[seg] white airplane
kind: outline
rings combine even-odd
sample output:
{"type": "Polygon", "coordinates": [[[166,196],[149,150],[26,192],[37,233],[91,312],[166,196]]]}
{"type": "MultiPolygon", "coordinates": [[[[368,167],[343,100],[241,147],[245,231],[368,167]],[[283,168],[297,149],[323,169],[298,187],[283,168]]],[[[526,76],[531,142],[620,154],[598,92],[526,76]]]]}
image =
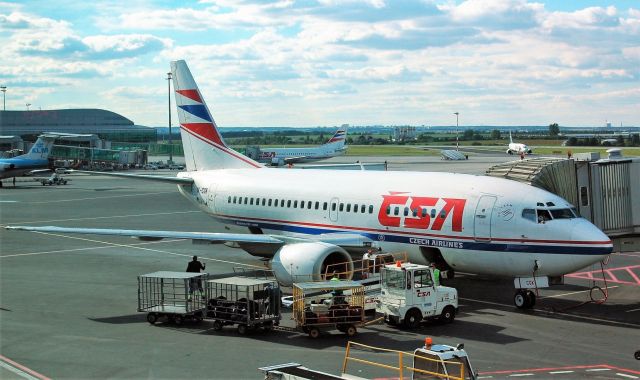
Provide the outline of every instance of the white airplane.
{"type": "Polygon", "coordinates": [[[533,153],[531,148],[524,144],[520,143],[514,143],[512,138],[511,131],[509,132],[510,142],[508,148],[506,152],[507,153],[511,155],[514,154],[531,154],[533,153]]]}
{"type": "Polygon", "coordinates": [[[285,148],[261,148],[255,147],[247,151],[247,155],[259,162],[263,163],[267,163],[273,166],[282,166],[286,164],[290,164],[304,162],[310,162],[330,158],[344,154],[347,149],[345,145],[348,125],[345,124],[325,143],[319,146],[313,147],[285,148]]]}
{"type": "MultiPolygon", "coordinates": [[[[229,228],[229,233],[11,226],[6,228],[33,231],[131,236],[146,240],[173,239],[190,239],[195,242],[222,243],[240,248],[252,255],[268,259],[280,283],[290,284],[297,278],[321,278],[329,264],[346,262],[344,278],[350,278],[354,267],[353,259],[374,246],[389,252],[406,252],[410,261],[425,264],[435,261],[447,269],[473,273],[515,277],[520,288],[545,285],[548,278],[570,273],[605,259],[612,251],[612,241],[587,219],[577,217],[573,208],[567,201],[549,192],[517,182],[493,177],[449,173],[310,170],[282,170],[270,169],[229,148],[224,142],[185,62],[177,61],[171,64],[187,170],[176,177],[155,177],[113,173],[118,176],[176,183],[179,191],[201,209],[229,228]]],[[[526,308],[534,306],[535,298],[533,291],[519,289],[514,298],[517,307],[526,308]]]]}
{"type": "Polygon", "coordinates": [[[0,159],[0,187],[2,187],[2,179],[13,178],[15,186],[15,177],[22,176],[26,174],[50,170],[48,157],[51,151],[56,136],[50,135],[40,135],[28,153],[11,158],[0,159]]]}

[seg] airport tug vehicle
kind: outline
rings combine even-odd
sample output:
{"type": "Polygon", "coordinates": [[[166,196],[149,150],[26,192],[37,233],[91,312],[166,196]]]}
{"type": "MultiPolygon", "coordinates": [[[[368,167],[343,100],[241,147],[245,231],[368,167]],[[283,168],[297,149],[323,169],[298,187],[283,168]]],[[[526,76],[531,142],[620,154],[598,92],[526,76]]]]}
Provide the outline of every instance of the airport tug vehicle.
{"type": "Polygon", "coordinates": [[[434,271],[430,266],[398,262],[394,264],[381,267],[381,292],[376,304],[376,311],[384,316],[385,322],[392,325],[401,325],[410,329],[418,328],[422,320],[438,319],[446,323],[453,322],[458,309],[458,297],[456,289],[434,283],[434,271]]]}
{"type": "Polygon", "coordinates": [[[217,331],[228,325],[236,325],[238,333],[243,335],[259,329],[270,331],[279,324],[281,318],[280,309],[280,289],[278,283],[274,280],[244,277],[240,276],[235,276],[216,279],[206,280],[207,308],[206,318],[213,320],[213,329],[217,331]]]}
{"type": "Polygon", "coordinates": [[[147,312],[147,321],[151,324],[155,324],[160,318],[165,318],[169,321],[179,325],[188,319],[200,322],[205,318],[206,302],[205,294],[195,290],[192,295],[190,291],[202,284],[206,277],[206,273],[173,272],[169,271],[159,271],[138,276],[138,312],[147,312]]]}
{"type": "Polygon", "coordinates": [[[362,326],[365,322],[364,304],[365,298],[365,287],[357,281],[343,281],[337,280],[297,283],[293,283],[293,318],[296,324],[296,329],[308,334],[312,338],[320,337],[321,331],[336,329],[346,334],[350,337],[357,334],[357,326],[362,326]]]}

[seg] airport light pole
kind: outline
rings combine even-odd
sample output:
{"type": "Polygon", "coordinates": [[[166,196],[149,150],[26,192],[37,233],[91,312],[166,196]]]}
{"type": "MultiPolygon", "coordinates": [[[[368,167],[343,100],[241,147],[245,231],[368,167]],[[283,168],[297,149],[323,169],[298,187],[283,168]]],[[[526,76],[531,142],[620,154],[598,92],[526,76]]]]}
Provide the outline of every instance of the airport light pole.
{"type": "Polygon", "coordinates": [[[171,164],[173,164],[172,153],[173,148],[172,147],[172,138],[171,117],[171,85],[172,73],[168,71],[167,75],[168,91],[168,111],[169,119],[168,117],[169,129],[169,156],[170,156],[169,160],[171,164]]]}
{"type": "Polygon", "coordinates": [[[4,92],[3,93],[3,110],[6,111],[6,93],[7,87],[3,85],[4,86],[0,86],[0,91],[4,92]]]}
{"type": "Polygon", "coordinates": [[[456,116],[456,150],[459,150],[459,142],[458,140],[459,126],[458,122],[459,112],[454,112],[454,113],[456,116]]]}
{"type": "Polygon", "coordinates": [[[29,112],[29,107],[32,105],[30,103],[26,103],[27,112],[28,110],[29,112]]]}

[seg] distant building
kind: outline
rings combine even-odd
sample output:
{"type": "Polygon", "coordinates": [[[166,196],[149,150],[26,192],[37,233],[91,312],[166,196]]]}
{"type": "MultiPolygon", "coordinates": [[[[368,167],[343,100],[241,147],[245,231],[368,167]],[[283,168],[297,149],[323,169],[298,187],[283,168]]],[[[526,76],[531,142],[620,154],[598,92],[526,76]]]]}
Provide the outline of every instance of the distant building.
{"type": "Polygon", "coordinates": [[[415,140],[417,136],[416,127],[414,126],[400,126],[398,127],[394,127],[394,135],[393,139],[398,142],[415,140]]]}
{"type": "Polygon", "coordinates": [[[125,117],[111,111],[100,109],[61,109],[59,110],[7,111],[0,111],[0,135],[12,135],[26,137],[31,139],[43,132],[53,132],[83,134],[96,134],[102,139],[117,142],[157,142],[157,131],[153,128],[137,125],[125,117]]]}

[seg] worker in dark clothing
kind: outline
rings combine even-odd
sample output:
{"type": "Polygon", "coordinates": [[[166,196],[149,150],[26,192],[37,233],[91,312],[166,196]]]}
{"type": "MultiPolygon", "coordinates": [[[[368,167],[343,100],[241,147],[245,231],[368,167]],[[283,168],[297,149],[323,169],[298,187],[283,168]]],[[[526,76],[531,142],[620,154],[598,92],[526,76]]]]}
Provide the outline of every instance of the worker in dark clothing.
{"type": "MultiPolygon", "coordinates": [[[[186,272],[195,273],[199,273],[203,270],[205,270],[205,264],[203,264],[199,261],[197,256],[193,256],[192,262],[189,262],[187,267],[186,272]]],[[[191,300],[192,295],[196,288],[197,288],[203,298],[204,297],[201,279],[199,278],[191,278],[189,284],[189,296],[188,300],[191,300]]]]}

